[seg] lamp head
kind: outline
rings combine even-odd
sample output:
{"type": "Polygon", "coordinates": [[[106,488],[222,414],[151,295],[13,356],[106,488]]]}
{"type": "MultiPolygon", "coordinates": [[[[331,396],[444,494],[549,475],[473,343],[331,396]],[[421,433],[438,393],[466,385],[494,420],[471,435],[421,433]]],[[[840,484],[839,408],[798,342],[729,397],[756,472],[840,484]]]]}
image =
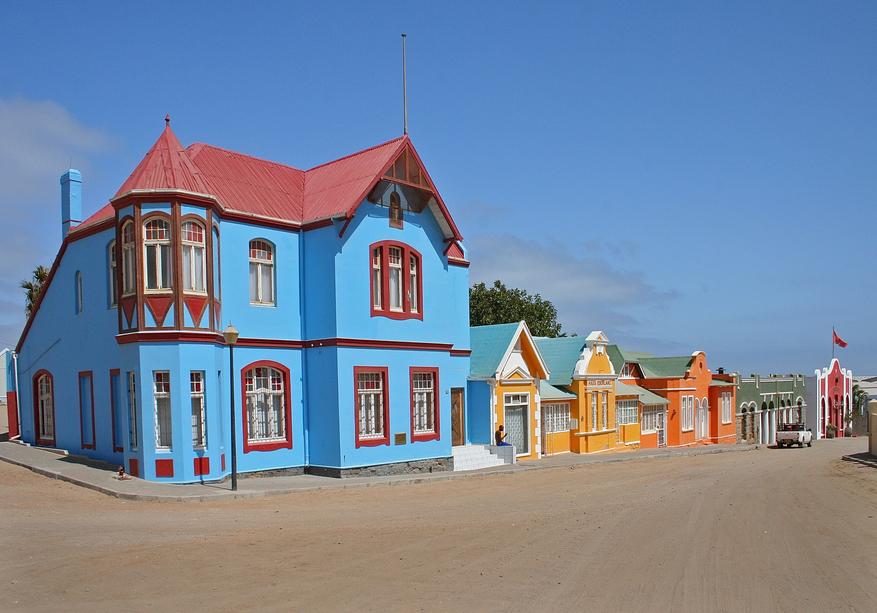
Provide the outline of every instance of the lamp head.
{"type": "Polygon", "coordinates": [[[226,344],[230,346],[234,346],[238,339],[239,333],[238,329],[237,331],[230,322],[227,328],[224,330],[223,335],[225,339],[226,344]]]}

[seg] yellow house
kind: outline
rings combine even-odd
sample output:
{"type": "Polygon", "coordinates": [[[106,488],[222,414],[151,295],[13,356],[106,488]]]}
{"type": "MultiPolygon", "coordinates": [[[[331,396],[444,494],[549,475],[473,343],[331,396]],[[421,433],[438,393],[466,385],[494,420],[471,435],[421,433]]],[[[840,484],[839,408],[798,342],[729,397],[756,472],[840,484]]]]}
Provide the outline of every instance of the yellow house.
{"type": "MultiPolygon", "coordinates": [[[[573,396],[569,402],[569,451],[577,453],[590,453],[629,449],[640,441],[639,422],[618,424],[615,394],[617,375],[607,353],[608,338],[600,331],[594,331],[587,337],[537,338],[538,347],[551,373],[547,384],[573,396]]],[[[556,448],[560,449],[559,440],[555,440],[556,448]]],[[[623,421],[628,421],[625,413],[623,421]]]]}
{"type": "Polygon", "coordinates": [[[471,419],[469,437],[474,442],[484,438],[489,428],[490,439],[500,426],[504,427],[505,441],[515,446],[517,459],[536,459],[542,454],[541,382],[549,376],[548,369],[525,322],[519,323],[472,327],[470,333],[471,360],[468,389],[471,419]],[[489,409],[487,420],[477,417],[485,413],[484,409],[489,409]]]}

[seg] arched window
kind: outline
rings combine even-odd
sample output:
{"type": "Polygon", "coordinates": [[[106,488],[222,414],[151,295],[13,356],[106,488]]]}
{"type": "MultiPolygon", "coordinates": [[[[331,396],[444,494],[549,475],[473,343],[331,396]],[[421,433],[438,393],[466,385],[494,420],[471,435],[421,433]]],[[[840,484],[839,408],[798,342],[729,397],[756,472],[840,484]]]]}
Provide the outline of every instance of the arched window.
{"type": "Polygon", "coordinates": [[[110,307],[116,307],[118,302],[117,297],[117,287],[118,277],[116,255],[116,240],[110,242],[108,249],[109,275],[109,301],[110,307]]]}
{"type": "Polygon", "coordinates": [[[246,399],[246,440],[249,445],[255,445],[289,441],[287,418],[287,375],[279,369],[267,365],[254,367],[245,371],[244,384],[246,399]]]}
{"type": "Polygon", "coordinates": [[[123,225],[121,236],[122,236],[122,265],[123,281],[122,294],[127,295],[135,292],[136,285],[134,241],[135,241],[134,224],[130,220],[123,225]]]}
{"type": "Polygon", "coordinates": [[[266,241],[257,239],[249,242],[250,282],[250,303],[258,305],[274,305],[274,253],[273,246],[266,241]]]}
{"type": "Polygon", "coordinates": [[[172,287],[172,271],[170,224],[163,219],[154,218],[144,223],[144,271],[146,290],[164,290],[172,287]]]}
{"type": "Polygon", "coordinates": [[[390,212],[389,214],[390,226],[394,228],[403,228],[403,213],[402,211],[400,197],[398,193],[394,191],[390,195],[390,212]]]}
{"type": "Polygon", "coordinates": [[[371,267],[371,282],[372,316],[383,316],[395,319],[422,319],[423,305],[421,258],[419,253],[407,245],[384,241],[370,245],[371,267]]]}
{"type": "Polygon", "coordinates": [[[44,371],[37,374],[34,386],[35,413],[36,421],[36,444],[53,446],[55,444],[54,423],[53,380],[51,374],[44,371]]]}
{"type": "Polygon", "coordinates": [[[206,271],[204,228],[201,224],[191,221],[187,221],[182,223],[182,259],[183,287],[184,291],[201,292],[206,292],[206,285],[205,281],[206,271]]]}

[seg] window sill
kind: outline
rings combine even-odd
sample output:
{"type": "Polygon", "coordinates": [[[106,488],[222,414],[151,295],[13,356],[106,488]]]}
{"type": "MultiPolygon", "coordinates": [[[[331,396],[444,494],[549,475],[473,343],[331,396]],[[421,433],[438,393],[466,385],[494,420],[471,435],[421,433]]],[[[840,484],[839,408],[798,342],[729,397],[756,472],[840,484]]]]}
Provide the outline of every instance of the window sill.
{"type": "Polygon", "coordinates": [[[256,441],[244,440],[244,453],[273,451],[281,449],[292,449],[292,442],[287,439],[275,439],[267,441],[256,441]]]}
{"type": "Polygon", "coordinates": [[[423,442],[436,440],[440,440],[440,435],[436,431],[431,433],[424,433],[412,434],[411,439],[411,443],[418,442],[423,442]]]}
{"type": "Polygon", "coordinates": [[[277,305],[274,303],[268,303],[254,302],[250,302],[250,306],[263,307],[274,307],[277,305]]]}
{"type": "Polygon", "coordinates": [[[370,447],[386,445],[388,446],[390,445],[390,441],[389,437],[383,437],[379,438],[358,438],[356,442],[356,447],[370,447]]]}

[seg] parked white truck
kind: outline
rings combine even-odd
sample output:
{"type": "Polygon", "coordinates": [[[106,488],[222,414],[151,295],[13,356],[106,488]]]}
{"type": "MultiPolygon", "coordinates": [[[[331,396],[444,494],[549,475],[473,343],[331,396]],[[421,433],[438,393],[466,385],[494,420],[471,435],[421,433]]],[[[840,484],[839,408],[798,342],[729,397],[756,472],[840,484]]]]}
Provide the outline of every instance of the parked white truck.
{"type": "Polygon", "coordinates": [[[808,447],[812,446],[812,430],[806,428],[804,424],[800,423],[788,423],[786,424],[780,424],[776,436],[777,447],[781,447],[786,446],[790,447],[796,444],[800,447],[804,447],[805,443],[808,447]]]}

